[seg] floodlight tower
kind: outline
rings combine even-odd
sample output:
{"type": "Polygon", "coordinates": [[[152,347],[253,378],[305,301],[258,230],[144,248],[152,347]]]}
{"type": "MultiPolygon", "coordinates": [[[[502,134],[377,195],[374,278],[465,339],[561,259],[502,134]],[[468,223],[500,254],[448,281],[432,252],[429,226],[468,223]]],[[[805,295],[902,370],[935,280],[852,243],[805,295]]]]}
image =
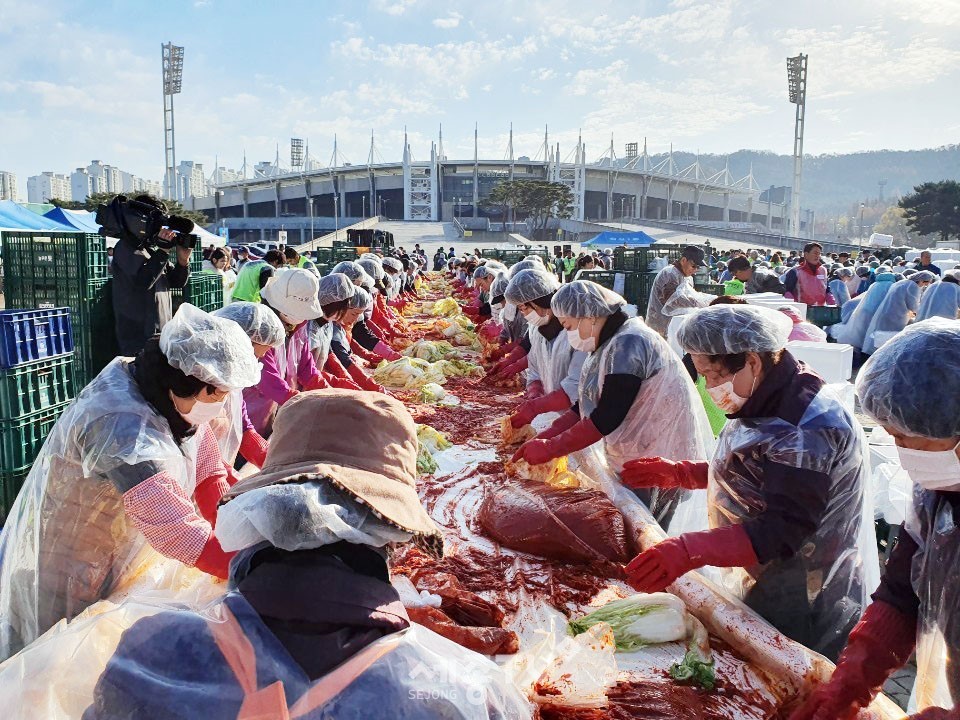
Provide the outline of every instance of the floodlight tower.
{"type": "Polygon", "coordinates": [[[808,56],[801,53],[794,57],[787,58],[789,102],[796,105],[794,149],[794,169],[793,186],[791,200],[791,224],[790,231],[795,237],[800,235],[800,204],[804,126],[805,116],[805,103],[807,83],[807,64],[808,56]]]}
{"type": "Polygon", "coordinates": [[[162,62],[164,113],[165,151],[165,169],[164,194],[167,199],[180,200],[180,190],[177,178],[175,155],[174,126],[174,110],[173,95],[181,93],[184,47],[168,43],[162,45],[162,62]]]}

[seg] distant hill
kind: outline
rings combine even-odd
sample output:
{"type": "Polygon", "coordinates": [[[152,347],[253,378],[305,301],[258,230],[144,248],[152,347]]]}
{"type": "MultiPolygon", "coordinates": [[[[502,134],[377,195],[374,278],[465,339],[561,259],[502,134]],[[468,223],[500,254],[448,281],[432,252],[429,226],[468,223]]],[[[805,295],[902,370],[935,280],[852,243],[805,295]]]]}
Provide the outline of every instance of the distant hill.
{"type": "MultiPolygon", "coordinates": [[[[960,144],[931,149],[900,151],[885,150],[845,154],[805,155],[803,168],[802,205],[819,213],[845,212],[854,203],[878,198],[878,180],[887,179],[883,197],[894,201],[901,195],[910,193],[913,187],[923,182],[950,179],[960,180],[960,144]]],[[[754,176],[761,188],[792,184],[793,162],[792,156],[752,150],[740,150],[729,155],[730,171],[736,180],[748,175],[752,162],[754,176]]],[[[701,165],[709,175],[722,170],[728,156],[700,155],[701,165]]],[[[674,160],[681,170],[695,162],[696,155],[674,150],[674,160]]],[[[666,158],[666,154],[651,156],[652,165],[666,158]]]]}

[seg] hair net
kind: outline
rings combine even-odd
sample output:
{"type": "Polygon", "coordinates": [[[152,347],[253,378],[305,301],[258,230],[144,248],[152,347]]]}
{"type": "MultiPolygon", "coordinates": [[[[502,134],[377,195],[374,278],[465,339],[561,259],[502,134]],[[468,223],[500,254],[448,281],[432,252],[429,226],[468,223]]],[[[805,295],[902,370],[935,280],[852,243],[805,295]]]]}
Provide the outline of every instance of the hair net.
{"type": "Polygon", "coordinates": [[[497,297],[504,295],[509,284],[509,274],[505,272],[502,272],[496,276],[491,286],[490,295],[491,299],[497,297]]]}
{"type": "Polygon", "coordinates": [[[369,276],[366,272],[357,262],[351,261],[344,261],[339,263],[332,269],[332,273],[341,273],[345,275],[355,284],[360,285],[364,284],[366,280],[369,276]]]}
{"type": "Polygon", "coordinates": [[[401,262],[397,259],[392,257],[387,257],[383,259],[382,264],[384,268],[390,268],[394,270],[399,273],[403,271],[403,266],[401,262]]]}
{"type": "Polygon", "coordinates": [[[362,258],[356,262],[365,272],[375,280],[382,280],[385,274],[381,263],[372,259],[362,258]]]}
{"type": "Polygon", "coordinates": [[[538,255],[529,255],[525,257],[524,256],[523,261],[532,261],[536,262],[540,264],[540,266],[544,266],[544,263],[542,257],[538,255]]]}
{"type": "Polygon", "coordinates": [[[854,275],[854,269],[847,267],[843,267],[837,272],[840,277],[852,278],[854,275]]]}
{"type": "Polygon", "coordinates": [[[229,552],[243,549],[265,541],[275,547],[289,551],[316,548],[342,541],[362,545],[380,547],[393,542],[406,542],[414,536],[382,521],[367,507],[325,480],[303,483],[287,483],[263,487],[238,496],[220,508],[217,515],[216,534],[224,550],[229,552]]]}
{"type": "Polygon", "coordinates": [[[364,288],[356,288],[356,292],[349,299],[348,308],[353,309],[365,309],[372,303],[372,297],[364,288]]]}
{"type": "Polygon", "coordinates": [[[473,271],[473,279],[478,280],[488,278],[494,279],[499,271],[497,268],[486,265],[480,265],[473,271]]]}
{"type": "Polygon", "coordinates": [[[319,285],[318,298],[321,305],[327,305],[349,299],[353,296],[358,289],[347,275],[342,273],[332,273],[320,279],[319,285]]]}
{"type": "Polygon", "coordinates": [[[358,261],[365,260],[371,260],[378,263],[378,264],[382,262],[382,258],[378,255],[374,253],[363,253],[358,259],[358,261]]]}
{"type": "Polygon", "coordinates": [[[556,292],[561,285],[555,276],[543,270],[525,270],[516,274],[510,281],[505,293],[506,299],[516,305],[528,303],[556,292]]]}
{"type": "Polygon", "coordinates": [[[955,403],[943,400],[960,396],[960,321],[934,318],[910,326],[880,347],[869,359],[858,373],[856,390],[864,410],[879,423],[911,436],[945,439],[960,436],[960,416],[955,403]]]}
{"type": "Polygon", "coordinates": [[[497,272],[502,272],[507,270],[506,265],[498,260],[489,259],[484,262],[484,266],[489,269],[495,270],[497,272]]]}
{"type": "Polygon", "coordinates": [[[233,321],[241,327],[253,343],[275,347],[280,346],[285,341],[285,331],[282,323],[275,313],[268,307],[263,304],[243,301],[237,301],[213,312],[213,316],[233,321]]]}
{"type": "Polygon", "coordinates": [[[611,315],[626,304],[626,300],[618,294],[591,281],[578,280],[562,286],[553,297],[551,304],[551,309],[555,315],[574,318],[605,317],[611,315]]]}
{"type": "Polygon", "coordinates": [[[696,354],[727,355],[749,352],[771,352],[783,350],[793,328],[793,322],[787,315],[774,309],[752,305],[716,305],[692,313],[683,320],[678,332],[678,341],[685,352],[696,354]]]}
{"type": "Polygon", "coordinates": [[[532,260],[523,260],[510,267],[509,274],[511,278],[521,271],[531,269],[537,270],[535,269],[544,270],[543,262],[536,262],[532,260]]]}
{"type": "Polygon", "coordinates": [[[927,282],[931,283],[937,281],[937,277],[932,271],[917,271],[910,275],[909,279],[916,283],[927,282]]]}
{"type": "Polygon", "coordinates": [[[236,322],[211,315],[185,302],[160,333],[159,346],[169,363],[186,374],[223,390],[240,389],[256,385],[260,378],[260,365],[255,355],[249,338],[236,322]]]}

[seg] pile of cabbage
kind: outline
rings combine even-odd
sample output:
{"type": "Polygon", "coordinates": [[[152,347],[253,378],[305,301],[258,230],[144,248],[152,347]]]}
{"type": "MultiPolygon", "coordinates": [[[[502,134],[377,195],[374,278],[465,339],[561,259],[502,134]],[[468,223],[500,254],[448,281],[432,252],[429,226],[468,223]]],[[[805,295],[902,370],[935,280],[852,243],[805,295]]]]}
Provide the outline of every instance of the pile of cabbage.
{"type": "Polygon", "coordinates": [[[455,346],[466,347],[479,351],[481,346],[476,334],[474,324],[465,316],[459,315],[448,319],[438,319],[434,325],[434,331],[446,338],[455,346]]]}
{"type": "Polygon", "coordinates": [[[417,469],[419,473],[425,475],[434,473],[439,468],[434,455],[453,446],[442,433],[427,425],[416,425],[417,432],[418,446],[417,469]]]}
{"type": "Polygon", "coordinates": [[[373,372],[374,380],[385,387],[394,389],[413,390],[420,389],[429,384],[444,385],[448,377],[480,377],[484,370],[478,365],[458,358],[442,359],[432,363],[417,357],[404,357],[394,361],[383,361],[373,372]]]}
{"type": "Polygon", "coordinates": [[[419,340],[403,350],[401,354],[407,357],[417,358],[429,362],[435,362],[444,358],[444,356],[452,352],[454,348],[449,342],[443,341],[419,340]]]}

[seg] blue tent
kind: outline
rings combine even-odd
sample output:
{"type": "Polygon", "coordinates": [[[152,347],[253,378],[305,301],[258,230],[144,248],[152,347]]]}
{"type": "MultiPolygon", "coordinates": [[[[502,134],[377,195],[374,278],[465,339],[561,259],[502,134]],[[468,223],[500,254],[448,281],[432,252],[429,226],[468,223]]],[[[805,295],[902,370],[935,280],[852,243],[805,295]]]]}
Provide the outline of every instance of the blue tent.
{"type": "Polygon", "coordinates": [[[99,225],[95,222],[95,215],[88,211],[68,210],[57,207],[44,214],[45,217],[61,224],[66,225],[81,231],[91,233],[97,233],[99,229],[99,225]]]}
{"type": "Polygon", "coordinates": [[[44,216],[36,214],[14,202],[9,200],[2,200],[0,204],[0,229],[11,230],[41,230],[70,231],[76,229],[71,225],[66,225],[44,216]]]}
{"type": "Polygon", "coordinates": [[[653,238],[647,234],[641,231],[619,232],[607,231],[599,234],[586,243],[588,245],[597,245],[620,246],[625,245],[629,247],[648,246],[655,242],[653,238]]]}

